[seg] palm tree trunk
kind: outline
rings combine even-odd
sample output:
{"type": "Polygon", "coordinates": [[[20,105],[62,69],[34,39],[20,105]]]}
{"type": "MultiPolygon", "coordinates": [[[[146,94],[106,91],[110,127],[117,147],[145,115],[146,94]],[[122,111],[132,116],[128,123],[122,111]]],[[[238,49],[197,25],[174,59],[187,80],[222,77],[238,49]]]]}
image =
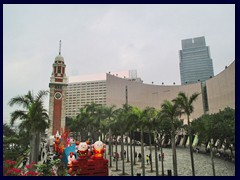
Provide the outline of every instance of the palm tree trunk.
{"type": "Polygon", "coordinates": [[[134,165],[136,165],[136,159],[135,155],[136,151],[135,146],[136,142],[135,137],[135,133],[133,131],[133,138],[134,142],[133,146],[134,150],[134,165]]]}
{"type": "Polygon", "coordinates": [[[99,133],[100,141],[103,141],[102,137],[102,133],[100,129],[99,128],[99,133]]]}
{"type": "Polygon", "coordinates": [[[159,176],[158,163],[157,149],[157,143],[155,143],[155,160],[156,172],[156,176],[159,176]]]}
{"type": "Polygon", "coordinates": [[[110,167],[112,167],[112,153],[113,155],[112,150],[112,136],[111,127],[109,130],[109,149],[110,163],[110,167]]]}
{"type": "Polygon", "coordinates": [[[115,146],[115,152],[116,150],[115,155],[116,167],[116,171],[118,171],[118,160],[117,156],[116,156],[118,152],[117,146],[118,144],[117,143],[117,139],[116,137],[115,146]]]}
{"type": "Polygon", "coordinates": [[[192,138],[191,125],[189,119],[189,115],[188,117],[188,125],[190,129],[189,130],[189,141],[190,153],[191,161],[192,171],[192,175],[195,176],[195,171],[194,162],[193,153],[192,142],[192,138]]]}
{"type": "Polygon", "coordinates": [[[212,144],[210,139],[210,150],[211,160],[212,164],[213,176],[216,176],[215,171],[215,169],[213,157],[212,144]]]}
{"type": "Polygon", "coordinates": [[[125,160],[124,155],[124,151],[123,138],[123,134],[121,131],[121,151],[122,165],[122,175],[125,175],[125,167],[124,162],[125,160]]]}
{"type": "Polygon", "coordinates": [[[189,141],[190,151],[191,161],[192,171],[192,175],[195,176],[195,172],[194,161],[193,154],[192,141],[192,136],[190,133],[189,137],[189,141]]]}
{"type": "Polygon", "coordinates": [[[36,132],[32,132],[31,134],[30,141],[30,158],[29,162],[31,163],[32,162],[36,162],[36,163],[38,162],[38,158],[39,148],[37,141],[38,137],[37,139],[38,134],[36,132]]]}
{"type": "MultiPolygon", "coordinates": [[[[163,152],[162,145],[162,140],[163,142],[162,137],[163,137],[161,134],[160,145],[161,157],[162,157],[163,152]]],[[[162,172],[162,176],[164,176],[164,167],[163,158],[161,158],[161,159],[162,172]]]]}
{"type": "Polygon", "coordinates": [[[35,143],[35,134],[34,133],[30,133],[30,152],[29,163],[33,162],[34,161],[34,157],[35,149],[34,151],[35,143]]]}
{"type": "Polygon", "coordinates": [[[131,176],[133,176],[133,158],[132,145],[132,137],[131,139],[132,135],[132,131],[129,133],[131,133],[130,138],[130,155],[131,169],[131,176]]]}
{"type": "MultiPolygon", "coordinates": [[[[105,145],[107,144],[106,137],[106,133],[103,133],[103,139],[102,143],[103,141],[105,145]]],[[[106,148],[106,150],[104,154],[104,158],[107,159],[107,154],[109,154],[109,149],[106,148]]]]}
{"type": "Polygon", "coordinates": [[[175,137],[175,130],[172,124],[171,142],[172,144],[172,149],[173,163],[174,176],[177,176],[178,175],[177,170],[177,161],[176,152],[175,137]]]}
{"type": "Polygon", "coordinates": [[[144,146],[143,142],[144,144],[143,139],[143,129],[141,126],[141,147],[142,161],[141,160],[142,164],[142,173],[144,177],[145,175],[145,159],[144,150],[144,146]]]}
{"type": "MultiPolygon", "coordinates": [[[[40,132],[37,132],[37,136],[36,136],[36,153],[38,155],[39,154],[39,149],[40,149],[41,133],[40,132]]],[[[37,158],[36,164],[38,162],[38,158],[37,158]]],[[[41,156],[41,154],[40,155],[41,156]]],[[[44,148],[44,147],[43,147],[44,148]]],[[[37,156],[38,157],[38,156],[37,156]]]]}
{"type": "Polygon", "coordinates": [[[129,143],[128,142],[129,132],[128,135],[126,139],[127,139],[127,143],[126,141],[127,145],[127,154],[126,152],[127,158],[127,162],[129,162],[129,143]]]}
{"type": "Polygon", "coordinates": [[[148,135],[149,137],[150,151],[150,157],[151,159],[149,159],[150,161],[151,172],[153,172],[152,160],[152,148],[151,137],[150,130],[148,135]]]}

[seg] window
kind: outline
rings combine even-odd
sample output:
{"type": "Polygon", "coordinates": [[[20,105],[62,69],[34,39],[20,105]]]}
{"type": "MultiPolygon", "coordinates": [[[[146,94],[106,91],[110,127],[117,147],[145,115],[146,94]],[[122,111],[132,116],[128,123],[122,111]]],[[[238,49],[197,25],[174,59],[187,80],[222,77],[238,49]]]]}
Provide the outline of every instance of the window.
{"type": "Polygon", "coordinates": [[[58,73],[61,73],[61,68],[62,67],[58,66],[58,73]]]}

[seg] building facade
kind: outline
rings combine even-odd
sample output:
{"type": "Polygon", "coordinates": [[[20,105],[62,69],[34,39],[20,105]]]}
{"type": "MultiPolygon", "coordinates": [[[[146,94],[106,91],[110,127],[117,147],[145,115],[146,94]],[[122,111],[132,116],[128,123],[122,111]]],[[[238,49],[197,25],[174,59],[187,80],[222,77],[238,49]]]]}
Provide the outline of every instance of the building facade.
{"type": "MultiPolygon", "coordinates": [[[[161,109],[161,104],[166,100],[170,101],[177,97],[179,92],[184,92],[187,96],[191,96],[194,93],[201,93],[193,104],[195,111],[191,114],[190,121],[201,116],[206,113],[212,114],[227,107],[235,108],[235,61],[228,67],[216,76],[213,75],[212,61],[210,57],[209,48],[206,46],[204,37],[200,37],[198,38],[183,40],[182,45],[183,50],[180,51],[180,68],[182,85],[164,85],[144,84],[141,78],[137,77],[137,71],[129,71],[127,76],[126,72],[119,74],[111,74],[110,72],[103,75],[97,76],[98,78],[94,80],[80,80],[69,77],[70,81],[68,81],[65,72],[66,65],[60,50],[58,56],[56,56],[52,67],[52,72],[49,85],[50,90],[49,107],[49,115],[50,123],[49,134],[55,135],[57,131],[60,131],[65,128],[65,121],[66,117],[75,117],[79,114],[79,109],[93,102],[95,103],[109,106],[114,105],[119,108],[127,102],[129,105],[136,106],[142,109],[149,107],[153,107],[157,109],[161,109]]],[[[182,115],[182,120],[183,118],[186,124],[186,117],[182,115]]]]}
{"type": "MultiPolygon", "coordinates": [[[[148,106],[160,109],[165,99],[170,101],[175,98],[176,98],[179,92],[184,92],[187,96],[191,96],[195,92],[201,93],[193,104],[195,110],[191,115],[190,120],[197,118],[206,113],[215,113],[227,107],[235,108],[235,60],[230,66],[217,75],[204,82],[198,82],[190,84],[178,85],[161,85],[145,84],[138,78],[133,79],[114,75],[109,73],[105,74],[106,78],[104,80],[77,82],[68,83],[66,95],[66,117],[76,117],[79,112],[79,108],[84,107],[84,105],[89,104],[92,102],[109,106],[114,105],[118,108],[122,107],[122,105],[126,103],[126,86],[127,90],[128,104],[143,109],[148,106]]],[[[183,120],[187,118],[182,115],[183,120]]]]}
{"type": "MultiPolygon", "coordinates": [[[[161,109],[161,104],[166,100],[170,101],[177,97],[179,92],[185,92],[187,96],[189,96],[196,92],[201,93],[202,90],[200,81],[199,83],[180,85],[161,85],[145,84],[141,82],[128,81],[128,80],[107,74],[107,80],[106,84],[107,88],[107,97],[106,104],[109,106],[114,105],[118,108],[122,107],[122,105],[126,103],[126,86],[128,91],[127,97],[128,97],[128,105],[136,106],[142,109],[149,107],[153,107],[159,110],[161,109]]],[[[202,96],[200,95],[197,100],[193,104],[195,108],[193,113],[190,118],[192,119],[200,116],[204,113],[202,96]]],[[[182,116],[183,120],[186,117],[182,116]]]]}
{"type": "Polygon", "coordinates": [[[67,88],[66,97],[66,116],[69,117],[76,117],[79,112],[79,109],[92,102],[99,104],[106,105],[106,80],[99,80],[97,81],[91,81],[81,82],[69,83],[67,88]]]}
{"type": "MultiPolygon", "coordinates": [[[[82,76],[77,76],[69,77],[68,81],[69,80],[66,93],[66,117],[76,117],[79,112],[79,109],[93,102],[97,104],[106,105],[107,97],[107,77],[105,73],[101,73],[99,74],[90,75],[82,76]]],[[[131,70],[129,71],[125,71],[112,73],[112,76],[121,77],[122,77],[128,81],[142,82],[141,81],[141,79],[137,77],[137,73],[136,70],[131,70]]]]}
{"type": "Polygon", "coordinates": [[[225,106],[226,107],[229,107],[235,109],[235,61],[233,61],[229,66],[225,68],[226,69],[215,76],[215,77],[210,79],[206,81],[207,96],[208,102],[208,113],[210,114],[219,112],[219,110],[223,110],[225,106]]]}
{"type": "Polygon", "coordinates": [[[65,70],[66,66],[64,62],[64,58],[61,56],[61,52],[59,52],[59,54],[55,59],[52,68],[52,72],[49,85],[50,90],[49,105],[49,111],[50,127],[48,133],[54,135],[58,132],[65,128],[65,120],[66,98],[67,84],[68,86],[67,78],[65,72],[65,70]]]}
{"type": "Polygon", "coordinates": [[[179,53],[180,61],[180,68],[181,84],[189,84],[199,82],[203,82],[210,78],[214,76],[213,65],[212,60],[210,56],[210,50],[208,46],[206,46],[205,37],[197,37],[195,38],[194,38],[182,40],[182,51],[181,49],[179,53]]]}

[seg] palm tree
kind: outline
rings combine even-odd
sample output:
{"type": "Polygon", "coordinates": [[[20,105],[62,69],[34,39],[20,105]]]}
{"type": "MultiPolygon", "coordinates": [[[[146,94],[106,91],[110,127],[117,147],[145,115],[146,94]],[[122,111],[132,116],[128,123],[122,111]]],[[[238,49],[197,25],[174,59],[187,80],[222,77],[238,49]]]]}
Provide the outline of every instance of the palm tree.
{"type": "Polygon", "coordinates": [[[191,126],[190,119],[189,119],[192,112],[194,111],[193,102],[197,100],[197,98],[199,95],[199,93],[195,93],[193,94],[188,98],[184,92],[179,92],[178,96],[174,100],[175,104],[176,102],[182,110],[184,112],[181,112],[187,115],[187,119],[189,130],[188,135],[189,133],[189,141],[190,153],[191,159],[192,171],[192,175],[195,176],[194,160],[193,155],[193,150],[192,143],[193,139],[191,130],[191,126]]]}
{"type": "Polygon", "coordinates": [[[150,155],[151,159],[150,160],[151,172],[153,172],[152,159],[152,141],[151,134],[154,128],[155,116],[156,118],[157,113],[156,109],[152,107],[147,107],[146,110],[148,111],[147,116],[148,116],[147,118],[146,125],[147,123],[148,133],[149,140],[150,150],[150,155]]]}
{"type": "Polygon", "coordinates": [[[30,138],[30,162],[37,162],[38,160],[37,156],[38,157],[40,141],[40,137],[41,133],[45,131],[49,126],[49,118],[46,109],[44,109],[43,104],[43,99],[48,93],[48,91],[39,91],[37,96],[35,98],[32,92],[30,90],[26,95],[20,96],[15,97],[10,100],[9,103],[10,106],[17,105],[22,105],[22,107],[26,110],[15,110],[15,111],[11,113],[11,120],[10,124],[13,126],[16,120],[18,119],[22,120],[21,125],[20,123],[21,128],[25,128],[29,133],[30,135],[29,140],[30,138]]]}
{"type": "Polygon", "coordinates": [[[87,112],[86,107],[88,106],[86,106],[79,109],[79,113],[75,119],[73,119],[71,125],[69,125],[69,129],[75,131],[76,131],[80,130],[81,136],[81,141],[91,140],[89,136],[89,132],[93,131],[92,130],[92,119],[89,112],[87,112]]]}
{"type": "Polygon", "coordinates": [[[115,140],[115,155],[116,171],[120,170],[118,168],[118,158],[116,156],[118,153],[117,145],[118,146],[117,138],[120,133],[119,130],[120,132],[117,122],[117,118],[118,108],[115,113],[114,117],[113,121],[114,120],[112,124],[110,125],[112,132],[113,139],[115,140]]]}
{"type": "MultiPolygon", "coordinates": [[[[156,119],[158,125],[155,126],[156,130],[158,134],[158,136],[157,140],[160,147],[160,153],[163,154],[163,150],[162,145],[163,141],[166,136],[170,136],[168,135],[171,134],[171,123],[168,119],[164,118],[163,117],[162,113],[163,112],[159,111],[156,119]]],[[[164,167],[163,158],[161,158],[162,175],[163,177],[164,175],[164,167]]]]}
{"type": "Polygon", "coordinates": [[[121,150],[122,166],[122,175],[125,175],[125,167],[124,162],[125,164],[124,152],[123,135],[127,130],[128,129],[127,124],[128,117],[129,113],[128,115],[129,106],[126,104],[124,104],[123,107],[116,110],[116,117],[117,121],[116,124],[117,124],[120,131],[121,139],[121,150]]]}
{"type": "MultiPolygon", "coordinates": [[[[134,154],[134,156],[132,160],[131,161],[131,167],[132,165],[131,169],[133,169],[133,165],[137,165],[136,164],[135,152],[136,153],[135,147],[136,143],[135,136],[135,132],[139,127],[139,118],[136,112],[136,107],[132,107],[132,105],[130,109],[129,108],[128,124],[129,129],[130,133],[129,133],[131,138],[130,139],[130,151],[132,151],[132,147],[134,152],[130,152],[134,154]],[[133,160],[133,164],[132,162],[133,160]],[[133,147],[132,146],[133,144],[133,147]]],[[[139,111],[141,110],[139,109],[138,109],[139,111]]]]}
{"type": "Polygon", "coordinates": [[[134,130],[136,130],[137,123],[137,119],[135,119],[135,116],[133,110],[134,107],[131,106],[129,109],[128,121],[128,125],[127,126],[129,131],[130,137],[130,155],[131,171],[131,176],[133,176],[133,165],[135,165],[135,142],[134,145],[134,153],[133,150],[133,142],[134,130]],[[134,154],[134,160],[133,157],[133,152],[134,154]]]}
{"type": "MultiPolygon", "coordinates": [[[[192,132],[196,133],[198,136],[200,142],[204,142],[207,146],[209,146],[210,153],[212,165],[213,174],[214,176],[216,175],[215,170],[213,151],[214,150],[213,148],[216,143],[217,140],[226,142],[225,147],[226,148],[230,148],[232,147],[226,145],[228,144],[234,147],[235,129],[235,120],[234,114],[235,114],[234,110],[229,108],[225,108],[224,111],[219,110],[221,111],[220,112],[209,115],[210,114],[205,114],[191,122],[192,132]],[[226,143],[231,139],[234,140],[230,143],[231,142],[226,143]]],[[[221,143],[220,148],[222,145],[221,143]]]]}
{"type": "Polygon", "coordinates": [[[144,177],[145,175],[145,163],[144,146],[144,142],[143,137],[144,127],[146,127],[148,123],[148,120],[151,108],[148,107],[143,110],[140,109],[136,107],[134,107],[133,110],[133,115],[132,113],[131,118],[135,119],[137,122],[137,126],[140,130],[141,138],[141,151],[142,157],[141,161],[142,173],[144,177]]]}
{"type": "MultiPolygon", "coordinates": [[[[157,148],[158,142],[158,137],[157,139],[158,133],[158,127],[161,125],[159,119],[158,120],[159,114],[159,113],[156,109],[155,112],[156,113],[154,118],[153,119],[152,125],[153,125],[154,138],[154,142],[155,158],[155,164],[156,172],[156,176],[159,176],[158,156],[158,146],[157,148]]],[[[164,172],[163,170],[162,172],[164,172]]],[[[162,166],[163,168],[163,165],[162,166]]]]}
{"type": "Polygon", "coordinates": [[[106,117],[107,123],[107,127],[109,130],[109,151],[110,163],[110,167],[112,167],[112,153],[113,155],[112,148],[112,130],[111,126],[113,122],[113,119],[115,112],[114,108],[117,106],[113,105],[109,107],[107,106],[105,106],[105,108],[104,112],[106,117]]]}
{"type": "Polygon", "coordinates": [[[191,125],[192,129],[192,134],[193,132],[196,134],[200,135],[199,139],[202,141],[204,138],[204,141],[208,144],[210,148],[210,152],[211,160],[212,164],[213,176],[215,176],[215,170],[213,157],[213,153],[212,148],[215,143],[213,143],[219,136],[218,131],[220,130],[217,128],[218,124],[217,122],[219,119],[214,120],[214,115],[204,114],[204,115],[192,121],[191,125]]]}
{"type": "Polygon", "coordinates": [[[87,138],[93,140],[91,141],[95,141],[99,139],[99,137],[102,142],[102,129],[101,125],[102,125],[101,121],[105,119],[104,109],[106,109],[101,105],[93,102],[91,103],[86,105],[82,108],[79,109],[80,112],[76,118],[77,124],[84,130],[87,137],[87,138]],[[96,137],[97,134],[97,139],[96,137]]]}
{"type": "Polygon", "coordinates": [[[90,125],[90,127],[92,134],[93,141],[96,141],[97,139],[96,139],[94,134],[96,134],[98,135],[98,140],[99,138],[99,136],[101,141],[102,141],[101,130],[100,123],[103,118],[103,113],[101,105],[97,104],[93,102],[92,103],[85,106],[87,115],[88,117],[88,121],[91,121],[87,123],[91,124],[90,125]]]}
{"type": "Polygon", "coordinates": [[[166,100],[165,100],[161,106],[162,109],[161,110],[163,118],[170,120],[171,124],[171,142],[172,146],[173,160],[173,164],[174,176],[176,176],[178,175],[177,170],[177,160],[176,149],[175,138],[175,134],[176,130],[175,129],[175,125],[174,125],[177,119],[176,117],[179,115],[178,105],[175,103],[171,103],[170,101],[166,100]]]}

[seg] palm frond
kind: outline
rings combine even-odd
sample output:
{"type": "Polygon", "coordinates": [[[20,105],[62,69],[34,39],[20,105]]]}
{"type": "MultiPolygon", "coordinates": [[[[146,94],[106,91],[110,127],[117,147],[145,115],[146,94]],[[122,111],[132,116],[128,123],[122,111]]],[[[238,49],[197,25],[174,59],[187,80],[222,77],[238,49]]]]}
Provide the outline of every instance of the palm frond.
{"type": "Polygon", "coordinates": [[[11,116],[10,121],[10,125],[13,126],[16,120],[19,119],[25,119],[27,117],[26,112],[27,111],[18,110],[13,111],[15,112],[10,113],[10,118],[11,116]]]}
{"type": "Polygon", "coordinates": [[[189,99],[189,104],[191,105],[197,98],[200,94],[201,93],[194,93],[194,95],[193,93],[189,99]]]}
{"type": "Polygon", "coordinates": [[[48,95],[49,91],[44,90],[40,90],[38,93],[37,98],[36,96],[36,100],[37,102],[42,101],[45,96],[48,95]]]}
{"type": "Polygon", "coordinates": [[[8,101],[9,106],[13,107],[11,106],[16,105],[18,105],[24,107],[22,108],[27,108],[28,107],[30,102],[29,101],[29,100],[24,97],[26,96],[17,96],[15,97],[10,99],[9,103],[8,101]]]}

